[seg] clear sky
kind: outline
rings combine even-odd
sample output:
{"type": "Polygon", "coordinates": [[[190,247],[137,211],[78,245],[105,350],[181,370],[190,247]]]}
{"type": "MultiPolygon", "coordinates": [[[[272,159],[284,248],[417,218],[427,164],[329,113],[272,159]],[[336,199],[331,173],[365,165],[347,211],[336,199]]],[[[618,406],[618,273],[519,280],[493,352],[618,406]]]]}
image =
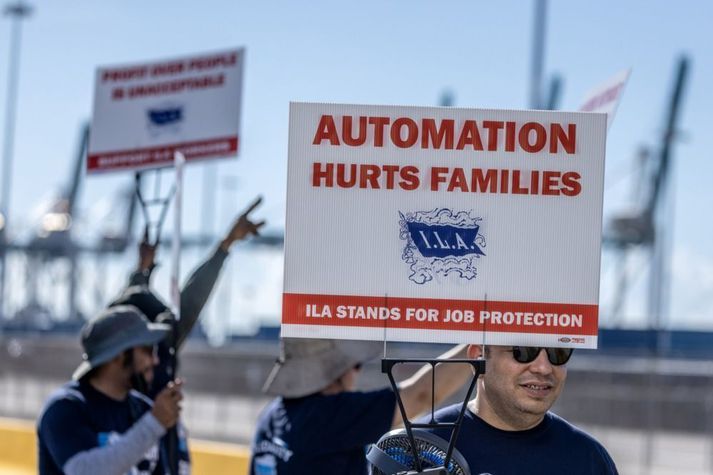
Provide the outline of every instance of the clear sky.
{"type": "MultiPolygon", "coordinates": [[[[91,114],[94,71],[97,66],[141,61],[241,46],[247,47],[240,153],[238,160],[191,166],[187,174],[189,202],[185,211],[186,232],[198,232],[214,216],[214,233],[223,230],[230,215],[259,193],[266,198],[260,213],[278,230],[284,222],[289,101],[435,105],[444,89],[452,90],[458,107],[523,108],[528,106],[533,10],[533,1],[305,1],[287,1],[81,0],[34,1],[35,14],[24,24],[10,220],[19,238],[36,223],[38,206],[68,181],[80,126],[91,114]],[[206,212],[203,185],[206,168],[218,171],[216,205],[206,212]]],[[[627,67],[633,71],[608,138],[604,218],[628,205],[635,179],[634,158],[640,145],[658,147],[678,56],[686,53],[692,61],[673,158],[672,283],[670,325],[713,329],[713,226],[707,212],[713,204],[713,135],[710,131],[713,75],[713,3],[697,1],[553,1],[549,3],[544,80],[558,72],[565,82],[560,107],[574,110],[588,89],[627,67]]],[[[100,218],[106,204],[116,200],[115,192],[130,182],[130,176],[124,173],[89,178],[82,189],[78,230],[104,226],[100,218]]],[[[626,309],[625,324],[642,323],[646,260],[631,259],[639,289],[626,309]]],[[[10,25],[7,18],[0,19],[0,97],[4,106],[10,25]]],[[[612,259],[605,256],[603,263],[602,298],[604,318],[613,285],[612,259]]]]}

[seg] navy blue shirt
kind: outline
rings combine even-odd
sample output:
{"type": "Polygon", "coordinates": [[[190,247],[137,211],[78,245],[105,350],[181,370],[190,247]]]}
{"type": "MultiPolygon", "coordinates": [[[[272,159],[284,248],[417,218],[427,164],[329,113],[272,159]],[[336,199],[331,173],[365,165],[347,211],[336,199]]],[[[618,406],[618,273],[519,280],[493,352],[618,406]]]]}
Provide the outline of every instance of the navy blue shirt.
{"type": "Polygon", "coordinates": [[[363,475],[367,473],[365,450],[367,445],[375,442],[391,428],[395,410],[395,396],[391,388],[368,392],[347,392],[327,396],[318,394],[296,399],[277,398],[266,407],[259,419],[252,447],[251,475],[297,475],[301,474],[320,475],[363,475]]]}
{"type": "MultiPolygon", "coordinates": [[[[589,435],[556,415],[548,412],[541,423],[533,428],[522,431],[504,431],[491,426],[470,411],[466,410],[456,445],[457,450],[462,454],[468,463],[472,475],[614,475],[618,474],[615,464],[603,446],[589,435]]],[[[436,422],[455,422],[461,407],[461,403],[436,411],[436,422]]],[[[446,440],[450,440],[450,429],[433,431],[446,440]]]]}
{"type": "MultiPolygon", "coordinates": [[[[62,475],[65,463],[78,453],[111,444],[114,437],[123,434],[147,412],[151,409],[151,401],[136,391],[131,391],[126,399],[122,401],[115,400],[98,391],[88,383],[72,381],[63,386],[50,397],[40,417],[38,425],[38,450],[39,474],[44,475],[62,475]]],[[[156,443],[135,466],[135,473],[156,475],[164,473],[160,445],[156,443]]],[[[180,457],[187,459],[187,452],[180,457]]],[[[184,442],[183,451],[187,450],[184,442]]]]}

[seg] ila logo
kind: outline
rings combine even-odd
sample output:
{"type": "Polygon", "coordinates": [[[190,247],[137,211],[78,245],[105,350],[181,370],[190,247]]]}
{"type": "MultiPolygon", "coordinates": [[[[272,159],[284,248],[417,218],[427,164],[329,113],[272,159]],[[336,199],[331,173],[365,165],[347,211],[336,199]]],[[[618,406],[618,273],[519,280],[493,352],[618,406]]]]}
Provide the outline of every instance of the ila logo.
{"type": "Polygon", "coordinates": [[[180,132],[180,127],[185,117],[183,106],[172,103],[166,103],[150,108],[146,111],[147,127],[152,136],[156,136],[166,132],[174,134],[180,132]]]}
{"type": "Polygon", "coordinates": [[[486,245],[485,238],[480,232],[481,217],[470,217],[470,212],[462,211],[456,213],[446,208],[438,208],[427,212],[423,211],[408,213],[400,213],[400,238],[407,241],[401,258],[410,266],[411,273],[408,278],[418,284],[423,284],[433,279],[436,274],[448,275],[453,274],[468,280],[475,279],[477,272],[475,261],[486,254],[482,250],[486,245]]]}

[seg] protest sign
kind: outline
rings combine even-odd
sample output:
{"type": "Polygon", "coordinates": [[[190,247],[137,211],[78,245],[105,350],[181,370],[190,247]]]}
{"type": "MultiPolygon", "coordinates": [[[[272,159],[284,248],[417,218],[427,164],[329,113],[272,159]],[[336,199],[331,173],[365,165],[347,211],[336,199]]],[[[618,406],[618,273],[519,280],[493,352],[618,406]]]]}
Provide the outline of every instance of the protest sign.
{"type": "Polygon", "coordinates": [[[459,342],[593,348],[597,345],[598,300],[606,123],[604,114],[528,111],[293,103],[290,109],[288,184],[282,336],[455,343],[459,342]]]}
{"type": "Polygon", "coordinates": [[[238,150],[244,49],[223,51],[143,63],[100,67],[96,72],[94,104],[87,161],[87,172],[153,168],[173,165],[175,151],[181,152],[188,162],[199,159],[235,156],[238,150]]]}

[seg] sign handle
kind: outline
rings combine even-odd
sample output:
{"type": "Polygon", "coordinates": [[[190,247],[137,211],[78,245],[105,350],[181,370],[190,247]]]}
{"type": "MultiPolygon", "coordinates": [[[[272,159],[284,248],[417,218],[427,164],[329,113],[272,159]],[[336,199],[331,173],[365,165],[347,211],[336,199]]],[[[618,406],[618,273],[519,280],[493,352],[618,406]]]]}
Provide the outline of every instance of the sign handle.
{"type": "Polygon", "coordinates": [[[185,158],[183,154],[177,151],[174,155],[175,174],[174,217],[174,226],[172,244],[172,262],[171,285],[171,300],[173,307],[173,312],[177,321],[181,319],[180,310],[180,289],[179,285],[180,271],[180,265],[182,221],[181,222],[182,210],[183,178],[183,170],[185,162],[185,158]]]}

